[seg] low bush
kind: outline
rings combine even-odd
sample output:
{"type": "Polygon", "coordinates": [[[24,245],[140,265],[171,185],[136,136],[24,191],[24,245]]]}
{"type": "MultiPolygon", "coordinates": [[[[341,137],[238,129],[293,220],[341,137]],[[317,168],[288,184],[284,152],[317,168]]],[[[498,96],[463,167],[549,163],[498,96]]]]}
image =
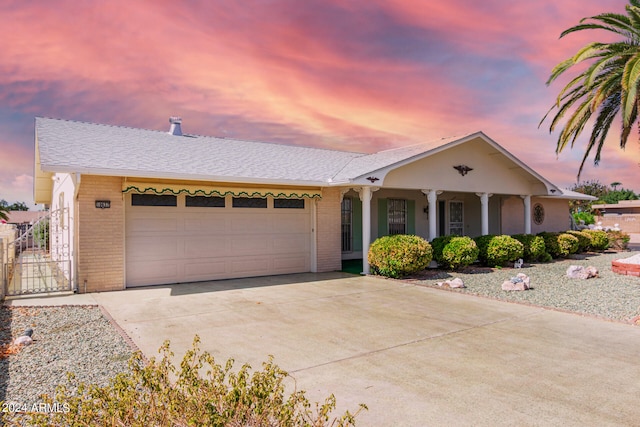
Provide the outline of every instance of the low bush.
{"type": "Polygon", "coordinates": [[[313,409],[304,392],[295,389],[295,380],[273,363],[273,357],[263,364],[263,369],[252,373],[249,365],[245,364],[237,372],[233,372],[233,359],[228,360],[224,366],[216,364],[212,355],[199,350],[199,337],[195,336],[191,351],[187,351],[178,370],[171,361],[174,355],[166,341],[160,350],[162,358],[157,362],[154,357],[146,364],[139,351],[130,358],[128,371],[118,375],[106,386],[88,385],[77,382],[73,376],[69,375],[69,386],[61,385],[57,387],[55,398],[45,395],[42,403],[52,408],[60,407],[60,411],[6,413],[3,421],[11,425],[54,426],[185,426],[190,425],[233,426],[354,426],[356,416],[367,407],[362,404],[356,413],[345,412],[340,418],[330,416],[336,406],[336,398],[331,394],[322,404],[316,403],[313,409]],[[289,396],[284,390],[292,385],[294,390],[289,396]]]}
{"type": "Polygon", "coordinates": [[[587,234],[582,231],[570,230],[565,233],[575,236],[578,240],[578,244],[579,244],[577,252],[584,252],[589,250],[590,249],[591,239],[588,234],[587,234]]]}
{"type": "Polygon", "coordinates": [[[610,230],[606,231],[609,241],[609,248],[616,250],[623,250],[627,249],[630,238],[629,234],[625,233],[621,231],[616,231],[610,230]]]}
{"type": "Polygon", "coordinates": [[[448,236],[440,236],[433,239],[430,243],[432,247],[433,253],[433,259],[439,264],[443,264],[444,262],[442,255],[444,247],[449,243],[454,236],[452,234],[448,236]]]}
{"type": "Polygon", "coordinates": [[[515,239],[522,243],[524,251],[523,256],[524,260],[529,262],[536,261],[543,261],[546,259],[548,260],[546,249],[545,242],[543,237],[529,234],[518,234],[511,236],[515,239]]]}
{"type": "Polygon", "coordinates": [[[544,240],[546,251],[552,258],[556,258],[560,257],[561,251],[559,246],[557,237],[559,236],[559,233],[551,232],[541,232],[536,235],[543,238],[544,240]]]}
{"type": "Polygon", "coordinates": [[[473,238],[479,250],[478,259],[483,265],[488,265],[487,252],[488,247],[492,239],[497,236],[489,234],[490,235],[484,235],[473,238]]]}
{"type": "Polygon", "coordinates": [[[475,241],[469,237],[463,236],[465,237],[453,237],[444,247],[442,251],[442,262],[444,266],[451,269],[455,269],[467,266],[471,264],[477,260],[479,251],[475,241]]]}
{"type": "Polygon", "coordinates": [[[583,221],[585,225],[594,224],[595,222],[595,216],[592,214],[588,212],[577,212],[572,214],[574,220],[576,224],[580,224],[581,221],[583,221]]]}
{"type": "Polygon", "coordinates": [[[609,240],[608,236],[606,232],[602,230],[582,230],[589,236],[591,240],[590,244],[590,248],[595,251],[603,251],[609,248],[609,240]]]}
{"type": "Polygon", "coordinates": [[[509,262],[513,262],[523,257],[524,253],[524,246],[522,243],[508,235],[501,235],[499,236],[494,236],[489,243],[486,250],[486,265],[493,267],[494,266],[502,266],[509,262]]]}
{"type": "Polygon", "coordinates": [[[395,278],[400,277],[423,270],[428,266],[432,259],[433,253],[431,245],[421,237],[413,235],[393,235],[379,238],[371,244],[368,254],[368,261],[374,274],[395,278]]]}
{"type": "Polygon", "coordinates": [[[560,256],[565,257],[569,256],[570,254],[574,254],[578,252],[579,246],[579,240],[576,236],[566,233],[560,233],[557,237],[558,246],[559,248],[560,256]]]}

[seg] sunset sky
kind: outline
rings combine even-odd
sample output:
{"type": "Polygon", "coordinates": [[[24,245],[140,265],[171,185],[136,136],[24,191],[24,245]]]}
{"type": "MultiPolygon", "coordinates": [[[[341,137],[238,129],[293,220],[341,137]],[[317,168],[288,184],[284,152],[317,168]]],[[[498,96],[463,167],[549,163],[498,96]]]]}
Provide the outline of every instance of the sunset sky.
{"type": "MultiPolygon", "coordinates": [[[[537,126],[564,84],[544,85],[552,68],[589,41],[608,41],[606,34],[596,31],[559,38],[560,33],[584,17],[604,12],[624,12],[624,0],[365,0],[121,1],[0,1],[2,11],[0,73],[0,200],[33,202],[34,116],[42,116],[168,131],[168,116],[181,116],[185,133],[237,138],[367,152],[481,130],[555,184],[566,189],[574,183],[584,148],[584,138],[572,149],[555,156],[556,133],[549,134],[548,125],[537,126]]],[[[637,132],[632,133],[625,151],[618,149],[617,121],[599,167],[587,166],[580,179],[597,179],[606,184],[619,180],[625,187],[640,191],[640,152],[637,132]]]]}

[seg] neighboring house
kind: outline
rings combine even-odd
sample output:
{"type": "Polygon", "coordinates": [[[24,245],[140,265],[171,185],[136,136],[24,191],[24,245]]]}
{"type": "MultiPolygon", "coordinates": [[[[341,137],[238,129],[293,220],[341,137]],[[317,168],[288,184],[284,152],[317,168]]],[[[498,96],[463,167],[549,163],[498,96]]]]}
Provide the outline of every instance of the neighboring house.
{"type": "MultiPolygon", "coordinates": [[[[594,198],[558,188],[481,132],[368,154],[324,149],[181,134],[181,120],[172,117],[170,132],[164,132],[37,117],[35,129],[35,202],[50,204],[52,212],[61,208],[70,214],[70,241],[61,243],[71,246],[79,291],[119,290],[126,287],[302,272],[341,270],[341,259],[362,258],[373,239],[386,234],[414,233],[430,240],[439,235],[458,234],[465,235],[531,233],[569,229],[570,223],[568,200],[594,198]]],[[[364,255],[364,272],[370,271],[364,255]]]]}
{"type": "Polygon", "coordinates": [[[593,204],[592,207],[597,213],[597,217],[596,221],[604,228],[614,228],[617,226],[622,231],[628,233],[640,233],[640,200],[622,200],[615,204],[593,204]]]}
{"type": "Polygon", "coordinates": [[[28,227],[34,224],[39,220],[44,217],[47,213],[43,211],[10,211],[7,213],[8,217],[7,223],[15,225],[17,229],[20,234],[26,231],[28,227]]]}

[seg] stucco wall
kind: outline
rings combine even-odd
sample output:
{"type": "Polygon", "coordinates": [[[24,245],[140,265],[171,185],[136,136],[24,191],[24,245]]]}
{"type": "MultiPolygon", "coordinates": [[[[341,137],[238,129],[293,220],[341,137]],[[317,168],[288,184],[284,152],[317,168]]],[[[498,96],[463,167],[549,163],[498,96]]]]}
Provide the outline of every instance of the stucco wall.
{"type": "Polygon", "coordinates": [[[518,196],[504,196],[501,201],[502,206],[501,225],[502,234],[510,235],[517,234],[522,234],[525,232],[524,213],[524,199],[518,196]]]}
{"type": "Polygon", "coordinates": [[[125,252],[124,245],[124,205],[122,191],[122,178],[83,175],[79,189],[76,215],[78,222],[78,292],[98,292],[124,289],[125,280],[124,273],[125,252]],[[109,200],[111,205],[108,209],[95,208],[95,200],[109,200]]]}
{"type": "Polygon", "coordinates": [[[535,224],[533,212],[532,214],[532,234],[536,234],[543,231],[565,231],[570,229],[571,225],[570,214],[568,200],[531,197],[531,206],[533,211],[536,203],[539,203],[543,206],[545,214],[543,224],[535,224]]]}
{"type": "Polygon", "coordinates": [[[607,215],[601,216],[596,217],[596,222],[601,222],[601,226],[613,228],[617,224],[621,231],[628,233],[640,233],[640,214],[611,214],[607,215]]]}
{"type": "Polygon", "coordinates": [[[341,270],[342,266],[341,261],[341,212],[340,189],[336,188],[325,188],[322,192],[322,199],[317,202],[316,212],[317,214],[316,230],[317,248],[317,271],[320,272],[341,270]]]}

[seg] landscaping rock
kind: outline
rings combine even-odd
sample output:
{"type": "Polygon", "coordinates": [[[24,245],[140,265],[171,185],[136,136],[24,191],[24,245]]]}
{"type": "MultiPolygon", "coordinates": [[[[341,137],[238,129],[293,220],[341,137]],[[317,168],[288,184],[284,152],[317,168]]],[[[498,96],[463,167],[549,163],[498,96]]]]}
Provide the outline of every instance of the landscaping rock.
{"type": "Polygon", "coordinates": [[[595,267],[591,266],[586,267],[582,266],[574,265],[570,265],[567,269],[566,274],[568,278],[586,279],[598,277],[598,271],[595,267]]]}
{"type": "Polygon", "coordinates": [[[442,287],[455,288],[466,288],[461,278],[454,278],[454,279],[445,281],[446,282],[438,282],[437,285],[442,287]]]}
{"type": "Polygon", "coordinates": [[[530,278],[526,275],[522,273],[518,273],[517,276],[513,277],[509,280],[505,280],[502,284],[502,290],[507,291],[522,291],[530,289],[530,278]]]}

